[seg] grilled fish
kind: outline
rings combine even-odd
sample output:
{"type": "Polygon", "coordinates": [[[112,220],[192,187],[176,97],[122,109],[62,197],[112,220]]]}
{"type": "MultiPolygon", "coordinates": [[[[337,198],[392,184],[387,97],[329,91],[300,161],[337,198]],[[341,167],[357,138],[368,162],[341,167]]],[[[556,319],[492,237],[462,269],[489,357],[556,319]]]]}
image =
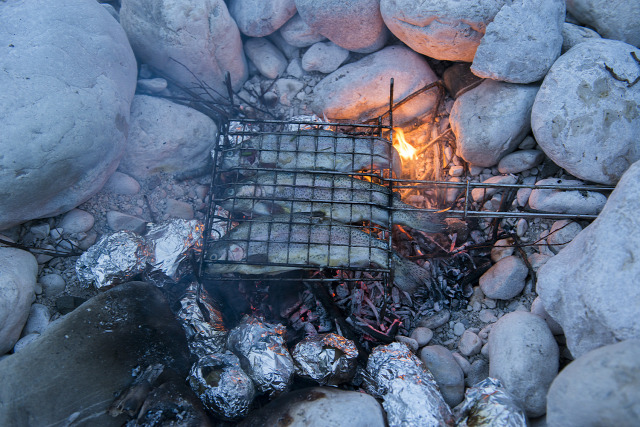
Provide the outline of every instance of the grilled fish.
{"type": "Polygon", "coordinates": [[[233,273],[248,274],[274,274],[306,268],[325,268],[357,267],[366,268],[373,264],[381,268],[392,268],[394,272],[394,283],[402,290],[412,292],[420,286],[428,286],[431,278],[430,272],[390,250],[388,242],[361,231],[356,227],[352,227],[320,217],[304,214],[285,214],[242,223],[218,240],[211,243],[207,251],[207,274],[233,273]]]}
{"type": "Polygon", "coordinates": [[[386,187],[370,182],[342,175],[296,172],[273,171],[260,171],[256,175],[241,182],[232,184],[224,191],[224,199],[219,202],[225,209],[247,215],[252,213],[256,215],[273,215],[285,213],[322,212],[326,218],[345,223],[368,221],[384,226],[389,227],[389,203],[391,202],[392,219],[394,224],[399,224],[427,232],[439,232],[445,228],[435,214],[417,210],[412,206],[404,203],[394,195],[390,196],[390,190],[386,187]]]}
{"type": "Polygon", "coordinates": [[[238,148],[222,152],[222,170],[230,170],[241,167],[243,175],[251,175],[243,169],[267,168],[280,169],[337,171],[342,172],[354,172],[362,170],[373,170],[390,169],[399,177],[402,171],[402,164],[397,150],[387,141],[381,138],[352,137],[328,131],[317,131],[317,135],[283,134],[267,134],[259,138],[253,138],[242,142],[238,148]]]}

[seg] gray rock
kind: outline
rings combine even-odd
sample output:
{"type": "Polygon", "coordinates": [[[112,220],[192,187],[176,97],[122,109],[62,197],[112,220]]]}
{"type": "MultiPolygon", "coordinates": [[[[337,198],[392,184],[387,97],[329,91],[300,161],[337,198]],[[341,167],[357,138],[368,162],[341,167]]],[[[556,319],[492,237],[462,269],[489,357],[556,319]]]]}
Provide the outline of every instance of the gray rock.
{"type": "Polygon", "coordinates": [[[279,102],[283,105],[291,105],[291,103],[299,92],[304,88],[304,84],[300,81],[296,79],[281,79],[276,80],[275,89],[278,95],[279,102]]]}
{"type": "Polygon", "coordinates": [[[302,58],[302,68],[306,71],[318,71],[327,74],[336,70],[349,56],[349,51],[331,42],[320,42],[311,46],[304,54],[302,58]]]}
{"type": "Polygon", "coordinates": [[[468,373],[465,380],[465,385],[468,387],[472,387],[476,384],[485,379],[489,376],[489,364],[486,360],[482,359],[476,359],[471,365],[468,373]]]}
{"type": "Polygon", "coordinates": [[[453,331],[454,335],[458,336],[462,336],[464,334],[465,330],[465,326],[464,324],[460,322],[456,322],[453,326],[453,331]]]}
{"type": "Polygon", "coordinates": [[[537,291],[547,311],[563,328],[567,341],[567,346],[575,358],[597,347],[640,336],[640,289],[637,285],[637,279],[640,275],[640,257],[637,252],[640,245],[640,220],[637,215],[640,210],[640,162],[636,162],[621,179],[602,212],[595,221],[578,234],[560,253],[549,260],[538,271],[537,291]]]}
{"type": "Polygon", "coordinates": [[[29,312],[29,316],[21,334],[23,337],[29,334],[35,333],[38,334],[42,334],[49,324],[50,316],[49,309],[44,305],[35,303],[31,305],[29,312]]]}
{"type": "Polygon", "coordinates": [[[499,261],[480,277],[479,282],[481,288],[485,295],[491,298],[496,299],[507,300],[515,297],[524,289],[525,281],[529,271],[525,263],[518,256],[507,256],[499,261]]]}
{"type": "Polygon", "coordinates": [[[13,248],[0,247],[0,355],[5,353],[12,349],[19,338],[22,330],[28,318],[31,305],[35,297],[36,278],[38,271],[38,266],[34,256],[28,252],[13,248]]]}
{"type": "Polygon", "coordinates": [[[168,370],[173,370],[180,378],[186,378],[189,366],[189,354],[183,329],[176,320],[160,290],[151,284],[131,282],[100,294],[52,325],[35,341],[10,357],[0,362],[0,426],[33,425],[61,425],[65,424],[115,426],[126,424],[127,416],[112,417],[106,413],[116,396],[134,381],[136,372],[144,372],[148,366],[159,364],[168,370]]]}
{"type": "Polygon", "coordinates": [[[614,426],[636,426],[640,417],[640,357],[640,341],[634,339],[598,348],[578,358],[563,369],[553,382],[549,390],[547,408],[547,421],[549,426],[578,427],[614,426]]]}
{"type": "Polygon", "coordinates": [[[226,94],[226,87],[224,83],[225,72],[229,72],[233,90],[239,90],[246,79],[248,71],[246,60],[243,53],[240,33],[223,0],[123,0],[120,12],[120,21],[127,34],[130,43],[139,60],[154,67],[186,87],[192,87],[198,79],[219,93],[226,94]]]}
{"type": "Polygon", "coordinates": [[[479,77],[524,84],[542,80],[556,59],[560,56],[562,43],[562,29],[565,17],[565,1],[551,0],[517,0],[510,4],[506,3],[496,15],[493,21],[487,25],[485,34],[482,38],[475,55],[471,69],[479,77]]]}
{"type": "Polygon", "coordinates": [[[536,147],[537,143],[533,137],[529,135],[520,143],[518,147],[519,149],[524,150],[534,149],[536,147]]]}
{"type": "Polygon", "coordinates": [[[456,352],[453,352],[452,354],[454,358],[462,370],[464,374],[465,375],[470,371],[471,365],[467,359],[460,354],[456,352]]]}
{"type": "Polygon", "coordinates": [[[44,294],[48,298],[55,297],[59,295],[64,292],[66,285],[64,278],[58,274],[46,274],[39,279],[39,283],[42,285],[44,294]]]}
{"type": "Polygon", "coordinates": [[[286,70],[287,74],[298,79],[300,79],[304,76],[304,72],[302,69],[301,59],[299,58],[293,58],[289,63],[286,70]]]}
{"type": "Polygon", "coordinates": [[[300,48],[290,45],[281,35],[279,30],[267,37],[270,41],[278,47],[278,48],[285,56],[289,60],[300,57],[300,48]]]}
{"type": "Polygon", "coordinates": [[[64,215],[60,223],[60,227],[63,229],[64,233],[87,233],[93,226],[95,221],[93,215],[86,211],[79,209],[73,209],[64,215]]]}
{"type": "Polygon", "coordinates": [[[428,317],[424,318],[419,321],[419,326],[431,329],[431,330],[435,330],[441,326],[446,324],[450,318],[450,312],[446,310],[441,311],[436,313],[428,317]]]}
{"type": "Polygon", "coordinates": [[[452,2],[447,0],[433,0],[417,2],[413,0],[380,0],[380,8],[384,21],[393,34],[415,51],[436,59],[443,60],[471,62],[482,37],[485,33],[487,25],[491,22],[507,0],[465,0],[452,2]]]}
{"type": "Polygon", "coordinates": [[[244,421],[239,424],[240,427],[261,426],[275,426],[284,423],[291,427],[322,427],[326,426],[381,427],[386,426],[384,413],[379,403],[371,396],[367,394],[353,391],[346,391],[328,387],[314,387],[286,393],[259,410],[252,412],[244,421]]]}
{"type": "MultiPolygon", "coordinates": [[[[516,198],[518,205],[523,207],[527,205],[530,195],[533,190],[530,188],[521,188],[517,191],[516,198]]],[[[530,185],[535,184],[537,178],[534,176],[530,176],[523,179],[523,184],[530,185]]]]}
{"type": "Polygon", "coordinates": [[[281,51],[273,44],[266,39],[262,38],[252,38],[245,41],[244,49],[247,56],[253,63],[262,75],[269,79],[273,79],[283,75],[287,67],[287,60],[281,51]]]}
{"type": "Polygon", "coordinates": [[[489,358],[490,362],[489,375],[500,380],[508,391],[512,393],[522,406],[529,417],[538,417],[545,413],[547,400],[546,395],[552,381],[558,372],[559,360],[559,351],[557,343],[544,320],[537,316],[528,312],[517,311],[507,314],[494,324],[489,337],[489,358]]]}
{"type": "Polygon", "coordinates": [[[486,80],[477,87],[463,94],[456,99],[450,117],[451,127],[457,139],[457,147],[456,154],[468,162],[478,166],[490,167],[496,165],[501,158],[516,149],[520,143],[530,131],[530,121],[531,109],[539,87],[535,85],[518,85],[490,80],[486,80]]]}
{"type": "Polygon", "coordinates": [[[146,221],[138,217],[117,211],[108,211],[106,215],[107,219],[107,223],[112,230],[117,231],[124,231],[122,230],[137,232],[135,233],[141,234],[145,231],[146,227],[146,221]]]}
{"type": "Polygon", "coordinates": [[[562,249],[574,238],[582,231],[582,227],[576,222],[568,220],[559,220],[554,223],[546,240],[548,245],[553,252],[557,253],[562,249]]]}
{"type": "MultiPolygon", "coordinates": [[[[545,212],[581,214],[587,214],[596,215],[602,210],[607,200],[606,196],[599,192],[547,189],[533,189],[528,199],[529,206],[533,209],[545,212]]],[[[536,185],[548,185],[581,186],[585,184],[581,181],[552,178],[548,178],[536,182],[536,185]]]]}
{"type": "Polygon", "coordinates": [[[562,327],[547,313],[540,297],[536,297],[531,305],[531,313],[535,314],[544,319],[548,326],[551,332],[555,335],[562,335],[563,333],[562,327]]]}
{"type": "Polygon", "coordinates": [[[529,255],[527,258],[534,272],[538,272],[539,268],[543,265],[550,259],[552,258],[552,256],[536,252],[529,255]]]}
{"type": "Polygon", "coordinates": [[[116,194],[127,195],[134,195],[139,192],[141,187],[138,181],[134,178],[122,172],[116,171],[109,179],[103,188],[103,190],[112,192],[116,194]]]}
{"type": "MultiPolygon", "coordinates": [[[[498,188],[489,186],[485,188],[481,187],[473,189],[471,193],[473,201],[480,202],[484,200],[488,200],[495,194],[500,191],[498,188]]],[[[517,178],[513,175],[500,175],[491,177],[483,181],[482,183],[487,184],[514,184],[517,182],[517,178]]]]}
{"type": "Polygon", "coordinates": [[[471,356],[475,355],[479,353],[483,345],[482,340],[473,332],[469,330],[466,330],[461,337],[458,344],[458,349],[462,355],[467,356],[471,356]]]}
{"type": "Polygon", "coordinates": [[[136,61],[121,26],[96,1],[68,0],[62,8],[59,4],[42,0],[2,2],[0,9],[0,39],[4,40],[0,52],[0,85],[3,89],[0,98],[0,154],[0,201],[0,230],[31,219],[58,215],[79,205],[98,191],[115,169],[125,147],[129,117],[129,109],[136,85],[136,61]]]}
{"type": "Polygon", "coordinates": [[[484,323],[492,323],[498,320],[496,315],[493,310],[487,309],[483,309],[479,312],[478,316],[479,320],[484,323]]]}
{"type": "Polygon", "coordinates": [[[602,37],[596,32],[588,28],[565,22],[562,30],[563,41],[561,53],[563,54],[576,45],[594,38],[598,39],[602,37]]]}
{"type": "Polygon", "coordinates": [[[462,401],[464,397],[464,373],[450,351],[445,347],[437,345],[423,347],[420,353],[420,358],[427,368],[433,375],[446,403],[450,406],[453,407],[462,401]]]}
{"type": "Polygon", "coordinates": [[[616,80],[605,68],[605,64],[619,76],[633,81],[638,75],[638,64],[629,53],[634,52],[640,58],[640,49],[619,41],[600,39],[593,39],[579,44],[563,55],[556,61],[543,82],[532,109],[531,120],[532,129],[540,147],[550,159],[576,177],[604,184],[614,184],[631,164],[640,159],[640,140],[636,137],[640,132],[639,108],[640,100],[640,86],[629,87],[627,83],[616,80]]]}
{"type": "Polygon", "coordinates": [[[184,219],[189,220],[194,218],[194,213],[193,208],[190,204],[186,202],[173,199],[167,199],[167,202],[165,212],[165,216],[168,218],[180,218],[184,219]]]}
{"type": "Polygon", "coordinates": [[[23,337],[18,340],[14,346],[13,351],[14,354],[19,352],[23,350],[26,346],[38,339],[40,336],[40,334],[35,332],[23,336],[23,337]]]}
{"type": "Polygon", "coordinates": [[[337,45],[351,51],[363,53],[375,52],[383,47],[389,35],[380,13],[380,0],[325,0],[321,2],[310,0],[295,0],[296,5],[299,15],[312,30],[326,37],[337,45]]]}
{"type": "Polygon", "coordinates": [[[126,151],[118,170],[140,180],[160,172],[172,173],[205,167],[210,157],[210,152],[217,130],[215,123],[207,116],[191,108],[171,102],[165,99],[142,95],[135,95],[131,109],[131,127],[126,151]]]}
{"type": "MultiPolygon", "coordinates": [[[[313,93],[314,99],[311,107],[312,111],[320,117],[324,115],[330,119],[343,119],[360,122],[383,114],[389,107],[389,80],[394,77],[394,102],[399,101],[420,88],[436,81],[437,77],[423,57],[405,47],[399,46],[389,46],[360,60],[343,66],[327,76],[316,85],[313,93]]],[[[431,91],[427,91],[394,111],[394,123],[400,124],[424,115],[434,107],[437,95],[431,91]]]]}
{"type": "Polygon", "coordinates": [[[498,172],[505,174],[515,174],[532,168],[539,165],[544,158],[544,153],[539,150],[519,150],[507,155],[500,160],[498,164],[498,172]]]}
{"type": "Polygon", "coordinates": [[[620,40],[640,48],[640,5],[634,1],[621,1],[609,2],[605,0],[566,0],[567,11],[581,22],[594,28],[603,37],[609,39],[620,40]]]}
{"type": "Polygon", "coordinates": [[[296,47],[306,47],[327,39],[326,37],[316,32],[306,24],[299,14],[294,15],[287,23],[283,25],[279,32],[283,39],[289,44],[296,47]]]}
{"type": "Polygon", "coordinates": [[[423,347],[429,343],[433,337],[433,331],[426,327],[420,326],[415,328],[410,337],[417,341],[419,347],[423,347]]]}
{"type": "Polygon", "coordinates": [[[400,335],[396,335],[396,341],[405,344],[411,351],[416,352],[419,348],[418,341],[412,338],[400,335]]]}
{"type": "Polygon", "coordinates": [[[270,1],[256,0],[230,0],[228,3],[229,12],[234,19],[240,31],[244,34],[251,37],[263,37],[268,35],[279,29],[291,18],[296,14],[295,0],[274,0],[270,1]]]}

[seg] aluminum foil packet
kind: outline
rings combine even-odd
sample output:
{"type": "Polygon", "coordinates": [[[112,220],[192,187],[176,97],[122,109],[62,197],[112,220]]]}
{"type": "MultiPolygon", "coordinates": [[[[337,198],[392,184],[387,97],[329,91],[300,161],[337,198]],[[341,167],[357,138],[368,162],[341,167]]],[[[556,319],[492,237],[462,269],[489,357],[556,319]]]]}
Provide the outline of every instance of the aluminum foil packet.
{"type": "Polygon", "coordinates": [[[187,256],[190,252],[199,253],[202,251],[204,227],[203,222],[196,220],[172,219],[161,223],[148,225],[145,240],[152,256],[149,261],[152,271],[160,271],[173,280],[179,280],[178,268],[180,264],[187,256]]]}
{"type": "Polygon", "coordinates": [[[287,390],[293,380],[294,368],[293,360],[286,347],[284,339],[285,327],[279,324],[275,325],[267,323],[261,318],[245,316],[237,327],[230,331],[227,343],[229,349],[235,353],[241,360],[242,366],[254,382],[258,390],[262,393],[267,393],[273,397],[287,390]]]}
{"type": "Polygon", "coordinates": [[[82,254],[76,262],[76,273],[80,282],[87,286],[93,284],[97,290],[105,290],[117,284],[126,282],[144,271],[151,255],[144,239],[135,233],[128,231],[120,231],[103,237],[99,241],[82,254]]]}
{"type": "Polygon", "coordinates": [[[419,425],[430,426],[454,426],[453,414],[441,395],[433,376],[405,344],[396,342],[388,345],[375,347],[367,362],[365,387],[369,393],[377,397],[383,398],[383,406],[386,412],[390,427],[419,425]]]}
{"type": "Polygon", "coordinates": [[[324,124],[329,121],[325,116],[324,120],[314,114],[312,115],[302,115],[294,116],[289,119],[290,122],[308,122],[306,123],[289,123],[285,126],[285,130],[295,132],[302,130],[323,129],[329,129],[332,127],[324,124]]]}
{"type": "Polygon", "coordinates": [[[191,282],[187,287],[185,293],[179,301],[180,307],[176,314],[182,325],[185,331],[189,347],[191,353],[201,358],[207,355],[215,353],[222,353],[225,349],[228,332],[224,325],[222,315],[215,305],[215,303],[205,289],[201,289],[198,293],[198,282],[191,282]]]}
{"type": "Polygon", "coordinates": [[[234,420],[246,416],[256,394],[254,384],[247,374],[241,369],[239,360],[234,354],[227,352],[226,353],[212,354],[200,358],[192,367],[187,380],[191,388],[198,396],[206,408],[221,418],[228,420],[234,420]]]}
{"type": "Polygon", "coordinates": [[[334,333],[329,333],[309,337],[298,343],[294,348],[292,355],[295,365],[295,372],[302,377],[314,380],[323,385],[336,385],[348,382],[354,377],[357,366],[358,351],[354,342],[334,333]]]}
{"type": "Polygon", "coordinates": [[[473,387],[466,390],[465,399],[461,404],[456,407],[455,413],[457,421],[456,427],[488,427],[492,426],[507,427],[525,427],[528,425],[526,415],[522,408],[517,404],[515,398],[504,388],[499,380],[490,377],[478,383],[473,387]]]}

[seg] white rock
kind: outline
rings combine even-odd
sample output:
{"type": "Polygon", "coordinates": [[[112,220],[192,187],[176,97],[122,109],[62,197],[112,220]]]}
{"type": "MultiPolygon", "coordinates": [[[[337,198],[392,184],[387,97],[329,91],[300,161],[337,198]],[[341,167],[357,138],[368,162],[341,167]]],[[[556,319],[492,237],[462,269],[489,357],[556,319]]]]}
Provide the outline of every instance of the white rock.
{"type": "Polygon", "coordinates": [[[122,172],[116,171],[109,179],[103,188],[103,189],[117,194],[128,195],[134,195],[139,192],[141,187],[138,181],[134,178],[122,172]]]}
{"type": "Polygon", "coordinates": [[[497,317],[493,311],[488,309],[482,309],[479,313],[478,318],[481,322],[486,323],[492,323],[498,321],[497,317]]]}
{"type": "Polygon", "coordinates": [[[525,280],[528,274],[528,269],[525,263],[517,256],[508,256],[499,261],[480,277],[479,282],[481,288],[485,295],[491,298],[505,300],[510,299],[518,295],[524,288],[525,284],[525,280]]]}
{"type": "MultiPolygon", "coordinates": [[[[401,100],[420,88],[436,81],[437,77],[423,57],[405,47],[399,46],[389,46],[360,60],[343,66],[327,76],[316,85],[313,93],[314,99],[311,107],[314,113],[320,117],[325,116],[330,119],[343,119],[360,122],[383,114],[389,107],[389,80],[394,77],[394,102],[401,100]]],[[[436,94],[431,91],[427,91],[394,111],[394,123],[400,125],[423,115],[432,109],[436,101],[436,94]]]]}
{"type": "Polygon", "coordinates": [[[558,372],[559,360],[559,351],[557,343],[544,320],[533,314],[526,312],[513,312],[507,314],[494,324],[489,337],[489,356],[490,364],[489,375],[502,381],[504,387],[516,397],[529,417],[537,417],[545,414],[547,401],[546,395],[552,381],[558,372]]]}
{"type": "Polygon", "coordinates": [[[497,240],[492,248],[490,253],[491,261],[495,263],[505,257],[513,255],[515,250],[514,245],[513,247],[514,242],[513,238],[509,238],[505,239],[497,240]]]}
{"type": "Polygon", "coordinates": [[[527,257],[530,264],[535,273],[536,272],[537,272],[541,266],[545,264],[548,260],[552,258],[552,257],[553,256],[535,252],[531,254],[527,257]]]}
{"type": "Polygon", "coordinates": [[[465,326],[464,324],[460,322],[456,322],[453,326],[453,331],[454,335],[458,336],[462,336],[465,331],[465,326]]]}
{"type": "Polygon", "coordinates": [[[239,90],[246,79],[248,71],[246,60],[243,53],[240,33],[223,0],[123,0],[120,11],[120,21],[139,60],[154,67],[186,87],[193,87],[197,78],[217,92],[226,95],[226,87],[224,83],[225,72],[229,72],[233,90],[239,90]]]}
{"type": "Polygon", "coordinates": [[[640,59],[640,49],[619,41],[600,39],[593,39],[579,44],[563,55],[556,61],[544,80],[535,100],[531,116],[532,129],[540,147],[550,159],[576,177],[604,184],[614,184],[629,166],[640,158],[640,122],[639,118],[640,86],[629,87],[627,83],[616,80],[605,68],[605,64],[619,76],[633,81],[639,74],[639,64],[629,55],[633,51],[640,59]]]}
{"type": "Polygon", "coordinates": [[[602,37],[596,32],[588,28],[565,22],[563,25],[562,34],[563,38],[562,51],[561,49],[562,54],[563,54],[576,45],[583,42],[594,38],[598,39],[602,37]]]}
{"type": "Polygon", "coordinates": [[[417,2],[413,0],[380,0],[380,9],[386,24],[393,34],[417,52],[439,60],[460,61],[471,62],[482,37],[485,33],[487,25],[492,21],[498,12],[509,1],[503,0],[461,0],[453,2],[446,0],[430,0],[417,2]]]}
{"type": "Polygon", "coordinates": [[[22,331],[21,336],[23,337],[29,334],[33,333],[42,334],[49,324],[50,316],[49,308],[42,304],[35,303],[31,305],[29,312],[29,316],[25,325],[22,331]]]}
{"type": "Polygon", "coordinates": [[[13,248],[0,247],[0,354],[4,354],[13,348],[19,337],[29,315],[29,311],[35,296],[36,277],[38,272],[38,266],[34,256],[28,252],[13,248]]]}
{"type": "Polygon", "coordinates": [[[112,230],[116,231],[120,231],[124,230],[128,231],[132,231],[140,234],[143,233],[146,228],[146,222],[142,219],[138,217],[116,211],[108,211],[106,215],[107,223],[112,230]]]}
{"type": "Polygon", "coordinates": [[[546,240],[548,245],[553,252],[557,253],[562,249],[582,231],[582,227],[576,222],[568,220],[555,221],[546,240]]]}
{"type": "Polygon", "coordinates": [[[0,9],[0,38],[3,42],[0,54],[0,121],[2,128],[0,135],[0,230],[31,219],[58,215],[79,205],[98,191],[115,169],[125,147],[129,117],[129,109],[136,85],[136,61],[122,28],[96,1],[68,0],[63,5],[43,0],[23,1],[2,2],[0,9]]]}
{"type": "MultiPolygon", "coordinates": [[[[530,188],[520,188],[517,192],[516,197],[518,205],[523,207],[527,205],[530,195],[533,190],[530,188]]],[[[523,179],[523,184],[528,185],[536,184],[536,177],[529,176],[523,179]]]]}
{"type": "Polygon", "coordinates": [[[464,173],[464,166],[452,166],[449,170],[449,175],[455,177],[459,177],[463,175],[464,173]]]}
{"type": "Polygon", "coordinates": [[[548,326],[551,332],[555,335],[559,335],[563,334],[562,328],[546,311],[540,297],[536,297],[531,305],[531,313],[535,314],[544,319],[548,326]]]}
{"type": "Polygon", "coordinates": [[[86,211],[79,209],[73,209],[64,215],[60,223],[60,227],[64,230],[64,233],[87,233],[93,226],[95,221],[93,215],[86,211]]]}
{"type": "Polygon", "coordinates": [[[522,84],[536,82],[543,78],[556,59],[560,56],[562,43],[562,28],[565,16],[565,5],[563,1],[553,0],[516,0],[500,9],[492,22],[487,25],[486,32],[477,49],[471,68],[472,72],[480,77],[522,84]]]}
{"type": "Polygon", "coordinates": [[[594,28],[603,37],[609,39],[620,40],[640,48],[640,5],[635,1],[622,1],[620,0],[612,2],[604,0],[566,0],[567,11],[581,22],[594,28]]]}
{"type": "Polygon", "coordinates": [[[318,71],[327,74],[336,70],[349,56],[349,51],[331,42],[320,42],[311,46],[304,54],[302,58],[302,68],[306,71],[318,71]]]}
{"type": "Polygon", "coordinates": [[[210,157],[210,152],[217,129],[213,120],[198,111],[182,105],[176,104],[164,99],[143,95],[135,95],[131,109],[131,124],[128,143],[125,154],[119,166],[119,170],[138,179],[144,179],[159,172],[172,173],[200,168],[206,166],[210,157]]]}
{"type": "Polygon", "coordinates": [[[310,0],[295,0],[296,6],[300,16],[312,30],[326,37],[337,45],[354,52],[369,53],[381,49],[384,45],[389,35],[380,13],[380,0],[325,0],[321,2],[310,0]]]}
{"type": "Polygon", "coordinates": [[[316,32],[306,24],[299,14],[296,15],[283,25],[279,32],[284,40],[290,45],[298,47],[306,47],[327,39],[326,37],[316,32]]]}
{"type": "MultiPolygon", "coordinates": [[[[529,206],[533,209],[546,212],[582,214],[598,214],[604,206],[607,200],[606,196],[599,192],[547,189],[533,189],[528,199],[529,206]]],[[[575,180],[566,180],[554,178],[548,178],[536,182],[536,185],[548,185],[581,186],[585,184],[583,182],[575,180]]]]}
{"type": "Polygon", "coordinates": [[[137,82],[137,90],[147,92],[153,94],[161,92],[167,88],[168,82],[163,78],[155,78],[151,79],[139,79],[137,82]]]}
{"type": "Polygon", "coordinates": [[[479,353],[483,345],[482,340],[473,332],[469,330],[466,330],[461,337],[458,344],[458,349],[462,355],[467,356],[471,356],[475,355],[479,353]]]}
{"type": "Polygon", "coordinates": [[[640,362],[640,340],[628,340],[615,344],[605,346],[587,353],[566,366],[554,380],[549,390],[547,408],[547,422],[549,426],[577,427],[592,426],[636,426],[640,417],[639,402],[640,398],[640,362]]]}
{"type": "Polygon", "coordinates": [[[245,41],[244,49],[247,56],[253,63],[263,76],[269,79],[274,79],[279,76],[283,75],[287,67],[288,63],[282,52],[273,44],[266,39],[262,38],[252,38],[245,41]]]}
{"type": "MultiPolygon", "coordinates": [[[[500,190],[499,188],[488,186],[490,187],[481,187],[475,188],[471,191],[472,199],[476,202],[489,199],[500,190]]],[[[501,175],[499,176],[494,176],[487,179],[482,182],[484,184],[506,184],[508,185],[517,183],[517,178],[513,175],[501,175]]]]}
{"type": "Polygon", "coordinates": [[[640,337],[640,289],[637,285],[637,280],[640,275],[640,220],[637,214],[640,210],[640,162],[636,162],[621,179],[602,212],[595,221],[574,238],[560,253],[549,260],[538,271],[537,291],[547,311],[563,328],[567,341],[567,345],[575,358],[595,348],[622,340],[640,337]]]}
{"type": "Polygon", "coordinates": [[[478,86],[464,93],[456,99],[450,117],[451,127],[457,139],[457,147],[456,154],[468,162],[478,166],[490,167],[496,165],[501,158],[516,149],[520,143],[530,131],[530,119],[531,109],[539,87],[535,85],[518,85],[490,80],[486,80],[478,86]]]}
{"type": "Polygon", "coordinates": [[[411,338],[417,341],[419,347],[422,347],[426,345],[430,342],[434,335],[432,330],[426,327],[416,327],[411,334],[411,338]]]}
{"type": "Polygon", "coordinates": [[[516,232],[517,236],[522,237],[523,237],[528,229],[528,223],[526,219],[522,218],[518,220],[516,228],[516,232]]]}
{"type": "Polygon", "coordinates": [[[505,174],[515,174],[532,168],[540,164],[544,158],[544,153],[539,150],[521,150],[508,154],[499,161],[498,166],[498,172],[505,174]]]}
{"type": "Polygon", "coordinates": [[[251,37],[263,37],[272,33],[281,27],[291,18],[296,14],[295,0],[273,0],[269,1],[257,0],[230,0],[228,3],[229,12],[235,21],[240,31],[244,34],[251,37]]]}
{"type": "Polygon", "coordinates": [[[64,292],[66,285],[64,278],[58,274],[46,274],[39,279],[39,283],[42,285],[44,294],[48,298],[52,298],[57,296],[64,292]]]}
{"type": "Polygon", "coordinates": [[[439,345],[423,347],[420,353],[420,358],[427,368],[433,375],[446,403],[453,407],[462,401],[464,397],[464,373],[452,354],[447,348],[439,345]]]}

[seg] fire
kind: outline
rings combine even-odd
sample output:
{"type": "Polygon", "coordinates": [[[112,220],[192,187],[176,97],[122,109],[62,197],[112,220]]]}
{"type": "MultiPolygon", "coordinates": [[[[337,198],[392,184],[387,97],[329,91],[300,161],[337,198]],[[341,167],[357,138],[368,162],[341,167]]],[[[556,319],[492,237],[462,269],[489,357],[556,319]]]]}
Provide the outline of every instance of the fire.
{"type": "Polygon", "coordinates": [[[401,128],[394,128],[394,141],[393,145],[397,150],[402,158],[406,160],[411,159],[415,159],[416,155],[417,149],[407,142],[405,138],[404,133],[401,128]]]}

